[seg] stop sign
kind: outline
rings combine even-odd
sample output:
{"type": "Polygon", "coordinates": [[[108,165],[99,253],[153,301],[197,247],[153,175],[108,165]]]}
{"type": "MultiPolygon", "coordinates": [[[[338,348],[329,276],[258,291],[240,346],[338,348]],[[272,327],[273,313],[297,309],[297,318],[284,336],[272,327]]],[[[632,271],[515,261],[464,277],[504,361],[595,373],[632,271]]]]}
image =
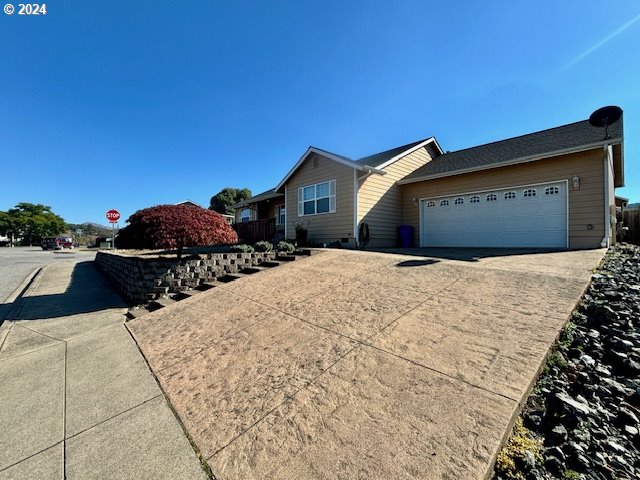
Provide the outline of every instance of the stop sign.
{"type": "Polygon", "coordinates": [[[119,220],[120,216],[120,214],[117,210],[113,209],[110,210],[106,212],[106,217],[109,221],[111,223],[115,223],[119,220]]]}

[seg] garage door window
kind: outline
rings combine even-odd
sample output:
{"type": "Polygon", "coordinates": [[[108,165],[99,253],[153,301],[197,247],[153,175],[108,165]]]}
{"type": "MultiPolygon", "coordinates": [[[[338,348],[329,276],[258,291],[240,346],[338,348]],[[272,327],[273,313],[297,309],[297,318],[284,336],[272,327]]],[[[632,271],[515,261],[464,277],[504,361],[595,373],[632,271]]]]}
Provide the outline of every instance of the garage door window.
{"type": "Polygon", "coordinates": [[[454,204],[456,205],[460,205],[464,204],[464,199],[461,197],[459,197],[455,199],[454,204]]]}
{"type": "Polygon", "coordinates": [[[470,197],[469,203],[473,204],[477,204],[480,203],[480,196],[476,195],[470,197]]]}
{"type": "Polygon", "coordinates": [[[436,207],[436,202],[434,201],[430,201],[428,202],[427,203],[427,208],[432,208],[436,207]]]}
{"type": "Polygon", "coordinates": [[[559,187],[555,186],[551,186],[553,187],[546,187],[545,190],[545,195],[556,195],[560,193],[559,191],[559,187]]]}
{"type": "Polygon", "coordinates": [[[512,191],[508,192],[507,191],[504,195],[504,198],[505,200],[514,199],[516,198],[516,192],[512,191]]]}
{"type": "Polygon", "coordinates": [[[447,206],[449,205],[449,201],[447,200],[443,200],[440,202],[440,206],[447,206]]]}
{"type": "Polygon", "coordinates": [[[526,197],[536,197],[537,194],[536,189],[527,189],[526,191],[525,189],[523,196],[526,197]]]}

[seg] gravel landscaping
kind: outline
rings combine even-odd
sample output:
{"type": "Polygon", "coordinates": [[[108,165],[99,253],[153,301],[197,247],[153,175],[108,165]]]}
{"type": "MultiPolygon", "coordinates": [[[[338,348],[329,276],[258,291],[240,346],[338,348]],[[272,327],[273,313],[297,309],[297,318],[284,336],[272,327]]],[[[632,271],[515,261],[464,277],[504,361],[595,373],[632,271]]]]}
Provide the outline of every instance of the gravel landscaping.
{"type": "Polygon", "coordinates": [[[591,284],[562,334],[526,404],[509,441],[497,457],[494,479],[640,479],[640,332],[640,247],[622,244],[609,250],[600,268],[593,274],[591,284]]]}

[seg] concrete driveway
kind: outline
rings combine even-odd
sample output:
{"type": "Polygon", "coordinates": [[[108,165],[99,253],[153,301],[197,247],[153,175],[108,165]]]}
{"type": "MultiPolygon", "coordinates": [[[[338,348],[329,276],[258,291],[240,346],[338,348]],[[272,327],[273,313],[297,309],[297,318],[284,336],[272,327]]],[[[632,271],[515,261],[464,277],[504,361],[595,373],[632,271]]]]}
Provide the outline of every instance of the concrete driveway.
{"type": "Polygon", "coordinates": [[[548,350],[589,281],[591,270],[600,262],[605,250],[526,254],[468,254],[459,259],[437,252],[412,252],[408,255],[333,250],[228,283],[127,324],[178,414],[218,479],[303,479],[406,478],[479,479],[490,475],[494,457],[548,350]]]}

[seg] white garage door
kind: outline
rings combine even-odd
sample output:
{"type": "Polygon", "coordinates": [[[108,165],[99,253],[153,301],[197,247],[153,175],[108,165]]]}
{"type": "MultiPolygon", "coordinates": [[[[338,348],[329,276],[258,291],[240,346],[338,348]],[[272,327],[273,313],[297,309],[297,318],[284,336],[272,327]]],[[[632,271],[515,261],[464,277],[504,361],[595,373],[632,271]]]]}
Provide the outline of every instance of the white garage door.
{"type": "Polygon", "coordinates": [[[565,181],[551,183],[463,194],[421,200],[421,246],[456,247],[567,247],[567,185],[565,181]]]}

